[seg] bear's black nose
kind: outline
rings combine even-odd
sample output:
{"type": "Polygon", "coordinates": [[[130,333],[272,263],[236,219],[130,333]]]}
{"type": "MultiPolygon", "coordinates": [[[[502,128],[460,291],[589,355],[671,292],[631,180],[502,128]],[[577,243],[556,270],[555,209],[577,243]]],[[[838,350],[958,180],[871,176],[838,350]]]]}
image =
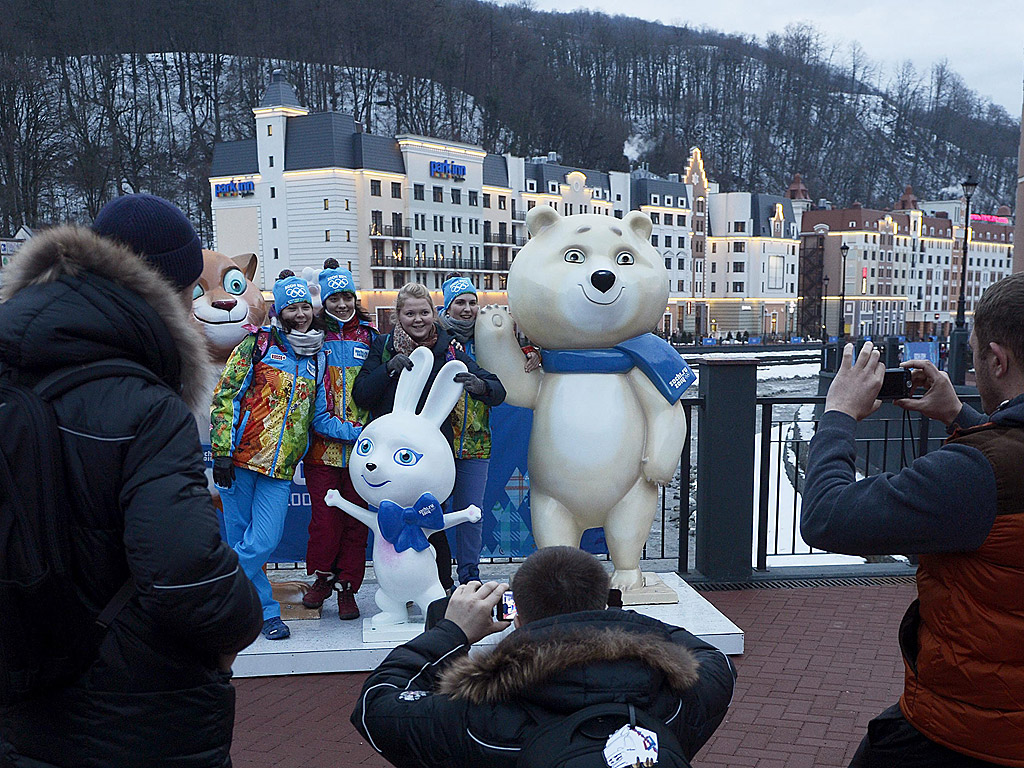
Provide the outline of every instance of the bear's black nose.
{"type": "Polygon", "coordinates": [[[598,270],[593,273],[591,277],[591,281],[594,286],[603,293],[607,292],[615,283],[616,277],[614,273],[608,270],[598,270]]]}
{"type": "Polygon", "coordinates": [[[368,463],[364,466],[366,466],[367,470],[373,472],[376,468],[376,464],[374,463],[368,463]]]}

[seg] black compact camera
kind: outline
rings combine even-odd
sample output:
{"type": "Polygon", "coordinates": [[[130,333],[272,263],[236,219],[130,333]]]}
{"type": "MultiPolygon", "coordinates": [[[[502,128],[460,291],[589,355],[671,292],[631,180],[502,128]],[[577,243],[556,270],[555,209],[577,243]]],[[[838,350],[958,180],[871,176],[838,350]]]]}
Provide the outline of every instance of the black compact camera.
{"type": "Polygon", "coordinates": [[[507,591],[503,593],[502,598],[499,604],[495,606],[493,615],[496,620],[507,621],[513,621],[517,615],[517,610],[512,591],[507,591]]]}
{"type": "Polygon", "coordinates": [[[912,373],[910,368],[892,368],[885,371],[884,378],[877,399],[884,401],[891,401],[910,397],[913,390],[912,373]]]}

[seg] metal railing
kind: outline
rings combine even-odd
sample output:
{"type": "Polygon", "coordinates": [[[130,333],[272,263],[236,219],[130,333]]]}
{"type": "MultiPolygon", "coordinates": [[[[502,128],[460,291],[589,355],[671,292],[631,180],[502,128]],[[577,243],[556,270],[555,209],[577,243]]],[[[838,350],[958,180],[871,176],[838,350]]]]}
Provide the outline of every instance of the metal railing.
{"type": "MultiPolygon", "coordinates": [[[[760,411],[757,514],[756,570],[768,570],[767,558],[771,556],[796,555],[809,556],[834,554],[805,545],[799,535],[800,512],[809,443],[815,432],[825,400],[825,396],[805,397],[759,397],[756,401],[760,411]],[[773,410],[784,405],[801,406],[788,418],[775,419],[773,410]],[[802,406],[814,406],[810,415],[801,414],[802,406]]],[[[885,405],[883,415],[862,421],[857,427],[855,469],[858,479],[886,472],[898,472],[918,457],[940,447],[946,438],[945,429],[923,415],[905,411],[893,405],[885,405]]],[[[971,405],[981,406],[974,398],[965,398],[971,405]]]]}
{"type": "Polygon", "coordinates": [[[369,226],[369,234],[371,238],[411,239],[412,228],[405,226],[383,225],[379,225],[371,223],[369,226]]]}

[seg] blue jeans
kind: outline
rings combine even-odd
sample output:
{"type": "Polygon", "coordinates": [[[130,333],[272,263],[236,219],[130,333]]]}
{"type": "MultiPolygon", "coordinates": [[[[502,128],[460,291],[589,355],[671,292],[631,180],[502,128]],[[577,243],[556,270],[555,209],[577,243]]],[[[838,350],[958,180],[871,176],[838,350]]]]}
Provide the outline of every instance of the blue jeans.
{"type": "MultiPolygon", "coordinates": [[[[482,507],[490,459],[457,459],[455,485],[449,501],[451,511],[459,511],[471,505],[482,507]]],[[[475,523],[463,523],[448,531],[449,541],[453,540],[458,577],[460,584],[479,579],[479,562],[482,545],[482,521],[475,523]]]]}
{"type": "Polygon", "coordinates": [[[280,616],[280,606],[272,597],[271,584],[262,568],[281,541],[289,500],[291,481],[267,477],[254,471],[236,466],[232,488],[219,488],[224,513],[227,542],[237,553],[239,564],[256,589],[261,601],[264,620],[280,616]]]}

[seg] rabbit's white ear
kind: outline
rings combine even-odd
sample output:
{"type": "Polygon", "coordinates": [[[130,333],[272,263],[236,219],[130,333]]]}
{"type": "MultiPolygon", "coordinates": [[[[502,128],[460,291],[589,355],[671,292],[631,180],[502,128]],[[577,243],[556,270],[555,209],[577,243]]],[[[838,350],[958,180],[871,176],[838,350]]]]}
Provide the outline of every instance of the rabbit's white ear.
{"type": "Polygon", "coordinates": [[[453,360],[446,363],[440,370],[435,378],[422,411],[420,415],[427,419],[439,428],[449,416],[464,391],[464,386],[454,381],[455,375],[467,371],[467,367],[462,361],[453,360]]]}
{"type": "Polygon", "coordinates": [[[406,412],[415,414],[416,410],[432,369],[433,355],[431,351],[425,347],[418,347],[409,355],[414,367],[410,370],[400,370],[394,403],[393,412],[406,412]]]}

